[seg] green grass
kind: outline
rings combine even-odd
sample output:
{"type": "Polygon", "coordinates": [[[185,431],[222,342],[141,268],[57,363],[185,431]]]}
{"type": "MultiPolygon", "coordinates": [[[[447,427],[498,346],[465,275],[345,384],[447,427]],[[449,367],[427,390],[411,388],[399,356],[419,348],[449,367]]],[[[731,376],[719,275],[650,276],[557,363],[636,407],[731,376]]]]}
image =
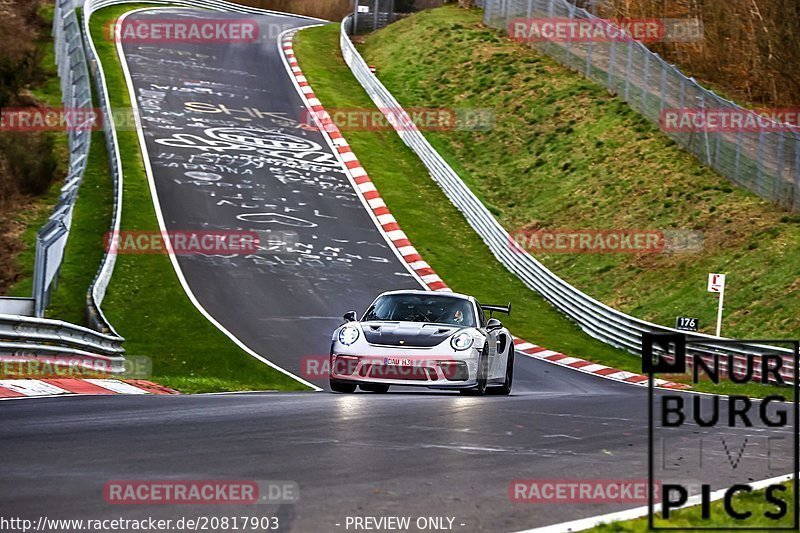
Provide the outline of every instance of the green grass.
{"type": "Polygon", "coordinates": [[[86,318],[86,295],[100,265],[104,251],[104,237],[109,228],[112,215],[114,194],[104,142],[103,132],[94,132],[86,169],[73,216],[73,223],[61,271],[57,290],[53,294],[46,315],[82,325],[86,318]]]}
{"type": "MultiPolygon", "coordinates": [[[[708,527],[731,528],[725,531],[747,531],[746,528],[763,527],[790,527],[793,523],[792,519],[793,507],[792,502],[793,488],[791,483],[786,483],[788,490],[784,493],[775,493],[787,503],[788,513],[783,519],[774,520],[764,517],[764,512],[776,512],[777,508],[764,499],[765,490],[755,491],[748,494],[737,494],[733,499],[732,506],[739,512],[751,511],[753,516],[745,521],[738,521],[730,517],[725,511],[722,501],[712,502],[710,519],[706,520],[702,519],[699,505],[670,513],[670,518],[666,521],[658,514],[654,523],[655,527],[674,528],[681,531],[692,531],[696,528],[708,527]]],[[[600,525],[587,531],[596,533],[641,532],[649,531],[647,517],[634,520],[600,525]]]]}
{"type": "MultiPolygon", "coordinates": [[[[406,234],[424,258],[453,290],[473,295],[481,301],[503,303],[513,301],[513,313],[503,321],[516,335],[551,349],[634,372],[641,372],[641,359],[589,337],[498,263],[490,251],[434,182],[421,162],[393,131],[364,131],[340,125],[345,136],[406,234]]],[[[295,38],[294,49],[304,73],[315,92],[327,109],[374,109],[374,105],[347,68],[338,50],[338,25],[328,25],[300,31],[295,38]]],[[[775,388],[758,385],[744,385],[733,389],[739,393],[759,396],[775,392],[775,388]]],[[[696,388],[709,391],[720,391],[722,386],[701,383],[696,388]]],[[[675,380],[686,381],[686,377],[675,376],[675,380]]]]}
{"type": "Polygon", "coordinates": [[[626,255],[622,254],[537,254],[542,263],[578,288],[620,311],[665,325],[673,325],[676,315],[700,317],[701,331],[712,334],[716,319],[716,298],[704,289],[709,271],[729,274],[722,334],[729,337],[796,338],[800,335],[800,278],[797,267],[800,252],[800,214],[789,214],[733,185],[688,154],[602,86],[481,24],[479,11],[449,6],[417,13],[365,38],[361,48],[367,62],[377,66],[378,76],[403,105],[451,108],[486,108],[496,113],[492,130],[427,132],[426,137],[456,169],[506,229],[626,229],[702,231],[705,239],[702,253],[626,255]]]}
{"type": "MultiPolygon", "coordinates": [[[[263,389],[288,390],[305,390],[305,386],[256,360],[240,349],[204,318],[190,302],[179,283],[168,257],[164,255],[122,255],[118,258],[103,308],[112,324],[126,340],[125,346],[128,354],[152,357],[155,381],[188,392],[204,392],[263,389]]],[[[135,131],[118,131],[119,144],[122,155],[124,179],[124,194],[121,230],[159,230],[143,164],[138,137],[135,131]]],[[[95,13],[91,21],[91,32],[105,71],[112,106],[117,110],[130,110],[131,105],[126,84],[113,43],[104,38],[103,28],[125,12],[142,6],[128,5],[107,8],[95,13]]]]}

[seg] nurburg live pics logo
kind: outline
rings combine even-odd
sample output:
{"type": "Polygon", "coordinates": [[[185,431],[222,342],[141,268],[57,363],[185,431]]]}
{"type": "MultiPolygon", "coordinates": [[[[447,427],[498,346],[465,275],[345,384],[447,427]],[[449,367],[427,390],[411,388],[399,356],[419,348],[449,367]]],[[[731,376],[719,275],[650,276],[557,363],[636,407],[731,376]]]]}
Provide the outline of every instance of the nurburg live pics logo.
{"type": "Polygon", "coordinates": [[[675,510],[690,503],[699,503],[700,525],[690,527],[694,530],[797,530],[800,525],[800,492],[798,488],[798,467],[800,463],[798,440],[799,398],[798,355],[800,340],[739,340],[693,336],[679,333],[642,333],[642,369],[649,376],[648,433],[648,522],[651,530],[685,530],[686,526],[669,526],[675,510]],[[725,383],[727,394],[689,394],[666,390],[654,391],[655,374],[685,374],[689,366],[693,383],[725,383]],[[737,386],[758,383],[771,388],[767,396],[760,400],[750,399],[746,390],[736,391],[737,386]],[[793,494],[778,479],[792,471],[793,494]],[[767,349],[760,353],[753,345],[790,347],[783,352],[767,349]],[[765,478],[758,493],[749,483],[765,478]],[[711,506],[712,500],[721,499],[721,511],[711,506]],[[661,507],[661,517],[655,517],[657,502],[661,507]],[[795,396],[791,402],[785,397],[792,389],[795,396]],[[734,525],[718,526],[721,519],[734,525]],[[654,495],[654,487],[659,487],[658,496],[654,495]]]}

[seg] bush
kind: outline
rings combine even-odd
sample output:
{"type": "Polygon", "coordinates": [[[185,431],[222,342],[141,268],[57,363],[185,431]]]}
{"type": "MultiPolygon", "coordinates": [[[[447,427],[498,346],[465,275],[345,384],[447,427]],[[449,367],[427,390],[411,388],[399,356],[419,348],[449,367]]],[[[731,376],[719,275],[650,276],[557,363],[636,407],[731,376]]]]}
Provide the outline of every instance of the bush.
{"type": "Polygon", "coordinates": [[[54,144],[52,136],[49,132],[27,132],[25,133],[6,133],[0,136],[0,149],[5,158],[8,175],[7,180],[12,189],[25,194],[38,196],[46,193],[56,173],[57,163],[54,153],[54,144]]]}
{"type": "Polygon", "coordinates": [[[40,22],[37,14],[39,2],[27,0],[16,0],[8,2],[0,3],[0,107],[5,107],[12,103],[22,87],[32,79],[38,57],[36,43],[39,33],[40,22]]]}
{"type": "MultiPolygon", "coordinates": [[[[33,0],[7,0],[0,3],[0,107],[29,107],[36,104],[29,95],[22,94],[25,87],[40,80],[43,74],[39,72],[40,56],[37,43],[45,25],[39,14],[41,2],[33,0]]],[[[7,207],[9,201],[15,194],[40,195],[45,193],[53,180],[57,165],[55,158],[52,134],[48,132],[5,132],[0,135],[0,206],[7,207]]]]}

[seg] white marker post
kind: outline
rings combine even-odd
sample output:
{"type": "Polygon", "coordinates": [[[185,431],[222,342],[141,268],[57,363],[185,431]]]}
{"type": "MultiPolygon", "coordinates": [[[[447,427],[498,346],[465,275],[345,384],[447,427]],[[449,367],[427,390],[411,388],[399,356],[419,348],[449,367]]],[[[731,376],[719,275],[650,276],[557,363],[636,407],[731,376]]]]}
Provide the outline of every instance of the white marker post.
{"type": "Polygon", "coordinates": [[[724,274],[710,273],[708,279],[708,292],[719,294],[718,311],[717,317],[716,336],[721,337],[721,328],[723,308],[726,275],[724,274]]]}

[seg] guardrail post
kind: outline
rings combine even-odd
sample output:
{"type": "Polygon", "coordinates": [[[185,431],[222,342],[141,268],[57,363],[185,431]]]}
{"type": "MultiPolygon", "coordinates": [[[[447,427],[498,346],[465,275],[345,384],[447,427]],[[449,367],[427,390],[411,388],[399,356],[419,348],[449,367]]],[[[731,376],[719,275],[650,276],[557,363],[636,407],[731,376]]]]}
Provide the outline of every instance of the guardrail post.
{"type": "Polygon", "coordinates": [[[646,105],[648,92],[649,92],[649,74],[650,58],[649,54],[644,54],[644,64],[642,98],[641,104],[642,108],[642,113],[646,115],[647,111],[646,105]]]}
{"type": "Polygon", "coordinates": [[[36,249],[34,262],[33,283],[33,287],[32,296],[34,300],[34,315],[38,317],[43,316],[46,304],[46,300],[44,282],[44,265],[46,262],[45,256],[46,252],[42,242],[41,236],[37,234],[36,239],[36,249]]]}
{"type": "MultiPolygon", "coordinates": [[[[783,151],[784,137],[782,133],[778,133],[778,143],[776,151],[776,157],[777,161],[776,168],[776,172],[774,184],[774,193],[776,198],[780,198],[781,188],[782,183],[783,151]]],[[[791,204],[791,198],[789,198],[785,205],[787,204],[791,204]]]]}
{"type": "Polygon", "coordinates": [[[616,40],[612,39],[610,49],[609,62],[607,82],[607,86],[609,89],[613,89],[613,74],[615,61],[616,51],[616,40]]]}
{"type": "Polygon", "coordinates": [[[794,137],[795,157],[794,188],[794,194],[793,211],[800,211],[800,139],[796,136],[794,137]]]}
{"type": "Polygon", "coordinates": [[[743,131],[741,127],[740,127],[737,134],[736,150],[735,157],[735,167],[734,174],[736,182],[741,182],[740,177],[740,163],[742,146],[743,138],[743,131]]]}
{"type": "Polygon", "coordinates": [[[667,65],[662,59],[661,64],[662,68],[661,72],[660,95],[660,113],[662,116],[665,108],[666,87],[667,77],[667,65]]]}
{"type": "Polygon", "coordinates": [[[759,128],[759,132],[757,152],[757,165],[756,186],[760,188],[762,179],[763,169],[763,163],[762,156],[764,140],[764,133],[763,128],[759,128]]]}
{"type": "MultiPolygon", "coordinates": [[[[567,67],[571,67],[571,61],[572,53],[571,55],[572,39],[572,33],[570,30],[569,37],[567,42],[566,51],[566,63],[567,67]]],[[[569,27],[571,28],[574,22],[575,10],[574,6],[570,3],[567,2],[567,6],[569,14],[569,27]]]]}
{"type": "Polygon", "coordinates": [[[585,69],[585,76],[591,78],[592,53],[593,47],[593,40],[591,38],[587,44],[587,51],[585,69]]]}
{"type": "MultiPolygon", "coordinates": [[[[708,127],[706,126],[703,136],[705,144],[706,160],[707,164],[711,166],[711,160],[709,140],[708,127]]],[[[701,111],[705,112],[705,97],[703,92],[701,92],[699,106],[701,111]]]]}
{"type": "Polygon", "coordinates": [[[632,66],[633,42],[631,38],[627,40],[628,45],[628,49],[626,67],[625,94],[625,101],[630,103],[630,95],[629,95],[632,66]]]}

